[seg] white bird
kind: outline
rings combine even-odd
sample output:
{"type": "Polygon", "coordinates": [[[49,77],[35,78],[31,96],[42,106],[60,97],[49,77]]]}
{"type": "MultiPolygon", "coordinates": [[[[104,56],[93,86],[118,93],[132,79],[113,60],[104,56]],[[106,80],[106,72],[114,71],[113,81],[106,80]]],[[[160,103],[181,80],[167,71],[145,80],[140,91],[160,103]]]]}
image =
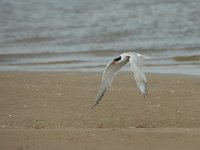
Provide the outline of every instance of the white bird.
{"type": "Polygon", "coordinates": [[[107,65],[103,73],[101,84],[96,97],[94,105],[91,107],[93,108],[96,106],[104,95],[109,86],[111,86],[112,81],[118,70],[120,70],[123,66],[129,62],[131,63],[131,70],[133,71],[137,86],[143,95],[144,96],[148,95],[147,94],[147,81],[144,73],[142,67],[143,66],[142,62],[142,58],[144,58],[144,56],[140,54],[132,52],[128,53],[122,53],[119,57],[115,58],[112,62],[107,65]]]}

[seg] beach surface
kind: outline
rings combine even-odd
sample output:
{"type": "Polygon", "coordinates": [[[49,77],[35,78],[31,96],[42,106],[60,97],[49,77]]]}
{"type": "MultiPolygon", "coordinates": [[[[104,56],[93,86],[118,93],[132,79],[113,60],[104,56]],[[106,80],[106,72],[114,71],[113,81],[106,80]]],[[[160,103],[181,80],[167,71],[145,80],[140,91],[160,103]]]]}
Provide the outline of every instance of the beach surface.
{"type": "Polygon", "coordinates": [[[30,72],[0,72],[0,79],[0,149],[13,150],[25,150],[82,149],[94,150],[103,149],[137,149],[141,150],[146,149],[150,150],[161,149],[200,150],[200,99],[199,97],[200,77],[196,76],[176,75],[150,74],[146,75],[148,82],[148,95],[144,98],[137,88],[132,74],[123,72],[119,73],[113,81],[112,87],[106,93],[99,105],[93,109],[91,108],[99,86],[101,78],[101,73],[58,72],[30,72]]]}

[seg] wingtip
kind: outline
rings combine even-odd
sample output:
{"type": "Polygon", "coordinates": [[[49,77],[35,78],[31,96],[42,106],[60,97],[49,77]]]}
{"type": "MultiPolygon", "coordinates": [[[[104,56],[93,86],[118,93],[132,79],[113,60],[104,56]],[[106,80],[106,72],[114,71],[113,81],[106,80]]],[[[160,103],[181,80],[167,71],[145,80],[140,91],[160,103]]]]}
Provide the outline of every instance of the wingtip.
{"type": "Polygon", "coordinates": [[[145,93],[143,94],[144,98],[146,97],[148,93],[145,93]]]}
{"type": "Polygon", "coordinates": [[[96,104],[92,105],[91,109],[94,109],[96,105],[94,105],[96,104]]]}
{"type": "Polygon", "coordinates": [[[95,102],[92,106],[91,109],[94,109],[95,107],[98,103],[95,102]]]}

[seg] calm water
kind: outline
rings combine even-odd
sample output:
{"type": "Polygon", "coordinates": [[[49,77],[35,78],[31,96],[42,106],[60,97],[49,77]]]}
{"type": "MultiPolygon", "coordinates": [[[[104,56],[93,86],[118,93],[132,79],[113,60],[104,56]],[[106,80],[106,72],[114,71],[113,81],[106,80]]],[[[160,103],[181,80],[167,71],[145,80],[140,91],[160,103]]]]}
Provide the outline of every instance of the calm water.
{"type": "Polygon", "coordinates": [[[170,73],[176,73],[200,75],[200,0],[106,0],[0,0],[0,71],[101,71],[107,63],[122,52],[133,51],[153,57],[144,61],[145,69],[147,72],[170,73]]]}

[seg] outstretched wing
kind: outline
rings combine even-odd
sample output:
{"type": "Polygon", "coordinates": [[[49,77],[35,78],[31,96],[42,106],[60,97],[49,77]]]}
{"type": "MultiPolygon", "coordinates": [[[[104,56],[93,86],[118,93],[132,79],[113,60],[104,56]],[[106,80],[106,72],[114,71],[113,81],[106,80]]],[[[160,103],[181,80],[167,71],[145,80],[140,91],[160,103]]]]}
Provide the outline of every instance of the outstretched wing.
{"type": "Polygon", "coordinates": [[[144,96],[146,96],[148,92],[147,89],[147,83],[145,75],[142,68],[143,67],[142,60],[140,55],[136,53],[131,53],[130,56],[131,67],[132,71],[133,71],[137,86],[144,96]]]}
{"type": "Polygon", "coordinates": [[[111,86],[112,81],[118,70],[124,65],[126,65],[124,64],[126,63],[122,64],[114,63],[116,64],[111,63],[107,65],[104,71],[102,78],[101,84],[98,91],[95,101],[94,105],[91,107],[94,108],[96,106],[104,95],[107,90],[109,86],[111,86]]]}

